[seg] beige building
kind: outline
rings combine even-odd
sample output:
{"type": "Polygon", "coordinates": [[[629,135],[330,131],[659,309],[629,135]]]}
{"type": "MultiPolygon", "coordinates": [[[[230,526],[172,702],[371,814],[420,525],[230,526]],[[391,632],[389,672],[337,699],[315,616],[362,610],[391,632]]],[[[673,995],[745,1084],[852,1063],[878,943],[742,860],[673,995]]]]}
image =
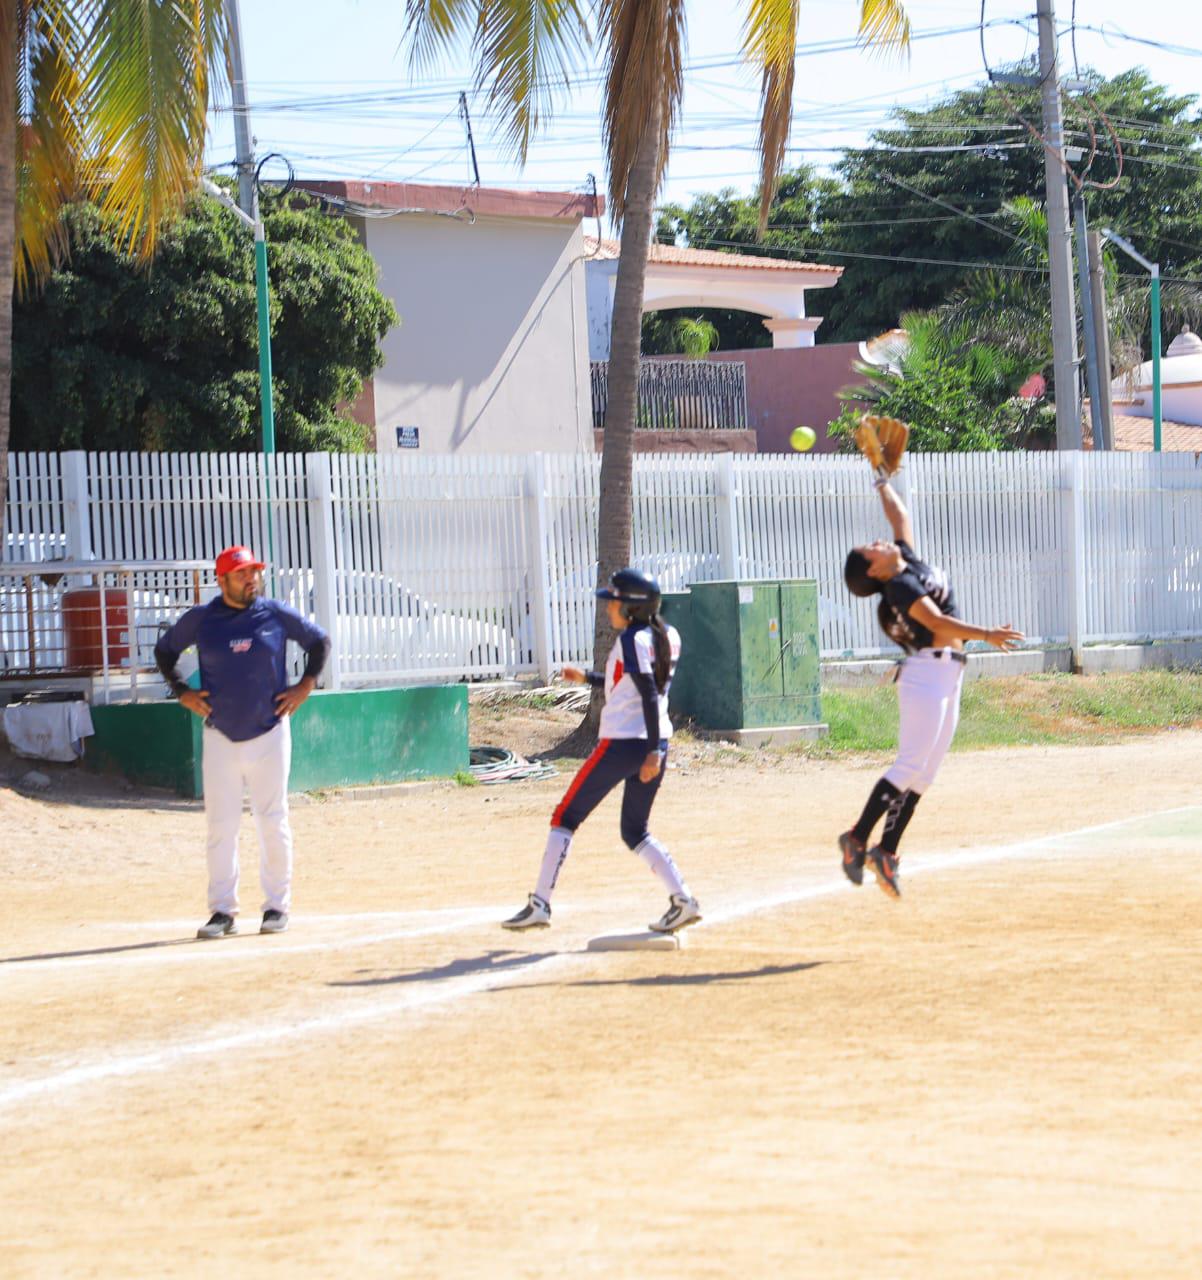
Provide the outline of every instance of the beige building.
{"type": "Polygon", "coordinates": [[[302,181],[298,187],[326,197],[352,221],[379,267],[381,289],[393,300],[402,320],[382,341],[385,362],[356,407],[356,417],[374,424],[379,453],[411,448],[425,453],[571,451],[593,449],[582,220],[599,216],[603,201],[578,194],[387,183],[302,181]]]}

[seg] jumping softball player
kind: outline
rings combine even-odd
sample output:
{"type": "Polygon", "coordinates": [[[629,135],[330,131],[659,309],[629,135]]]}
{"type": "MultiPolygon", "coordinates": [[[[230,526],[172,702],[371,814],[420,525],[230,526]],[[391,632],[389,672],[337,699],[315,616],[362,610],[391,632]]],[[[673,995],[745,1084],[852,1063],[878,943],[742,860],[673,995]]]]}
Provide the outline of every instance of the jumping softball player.
{"type": "Polygon", "coordinates": [[[660,920],[648,926],[655,932],[672,933],[701,920],[701,911],[666,848],[648,830],[649,815],[666,769],[668,741],[673,732],[668,713],[669,688],[680,654],[680,635],[659,616],[660,590],[657,582],[629,567],[616,572],[596,596],[606,599],[609,623],[619,632],[602,674],[568,666],[560,673],[567,681],[605,686],[606,701],[601,714],[599,743],[572,782],[554,812],[535,891],[529,895],[527,905],[502,925],[511,931],[549,926],[552,894],[576,830],[612,789],[624,783],[620,828],[622,840],[645,861],[669,893],[669,906],[660,920]]]}
{"type": "MultiPolygon", "coordinates": [[[[894,898],[901,897],[898,881],[898,844],[923,794],[930,787],[949,748],[957,726],[966,660],[963,642],[977,638],[1005,651],[1024,637],[1008,624],[988,629],[959,619],[952,589],[944,572],[921,561],[913,551],[913,532],[909,513],[888,480],[899,464],[906,437],[903,424],[895,424],[904,433],[893,457],[882,459],[857,435],[858,443],[878,470],[875,484],[895,541],[878,541],[852,549],[847,558],[844,577],[850,591],[861,598],[879,594],[878,619],[886,635],[907,652],[897,678],[900,714],[899,747],[895,761],[875,785],[857,823],[838,838],[844,872],[854,885],[861,884],[866,859],[882,890],[894,898]],[[879,843],[869,849],[873,829],[883,816],[884,826],[879,843]]],[[[867,419],[872,427],[894,420],[867,419]]]]}

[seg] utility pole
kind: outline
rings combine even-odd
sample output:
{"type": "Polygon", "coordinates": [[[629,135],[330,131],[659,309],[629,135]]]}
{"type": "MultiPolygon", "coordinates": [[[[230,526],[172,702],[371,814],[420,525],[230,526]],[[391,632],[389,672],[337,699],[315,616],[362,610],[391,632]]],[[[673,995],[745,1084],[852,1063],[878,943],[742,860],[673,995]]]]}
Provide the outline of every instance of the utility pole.
{"type": "Polygon", "coordinates": [[[225,0],[231,70],[231,87],[239,193],[238,206],[248,217],[257,218],[254,176],[255,161],[254,144],[251,132],[246,77],[242,46],[238,0],[225,0]]]}
{"type": "Polygon", "coordinates": [[[1111,355],[1100,232],[1088,231],[1087,250],[1091,287],[1091,300],[1094,330],[1098,349],[1099,384],[1097,395],[1101,424],[1102,448],[1114,449],[1113,412],[1111,385],[1111,355]]]}
{"type": "MultiPolygon", "coordinates": [[[[261,429],[267,515],[268,559],[274,573],[274,512],[270,469],[275,451],[274,411],[273,407],[267,250],[255,179],[255,152],[251,129],[238,0],[224,0],[227,22],[239,196],[235,210],[253,234],[255,262],[260,379],[261,429]]],[[[204,188],[220,200],[225,195],[210,182],[204,188]]]]}
{"type": "Polygon", "coordinates": [[[1040,80],[1042,91],[1042,108],[1052,310],[1055,389],[1057,416],[1057,449],[1066,450],[1081,449],[1081,423],[1078,393],[1078,356],[1076,336],[1076,305],[1073,277],[1072,248],[1066,177],[1063,160],[1063,133],[1053,0],[1037,0],[1040,80]]]}
{"type": "Polygon", "coordinates": [[[1077,258],[1080,283],[1083,326],[1086,354],[1087,387],[1089,396],[1093,449],[1097,451],[1110,449],[1111,444],[1107,436],[1101,400],[1101,380],[1097,325],[1097,310],[1094,302],[1089,263],[1087,219],[1084,192],[1078,189],[1072,197],[1077,240],[1077,258]]]}

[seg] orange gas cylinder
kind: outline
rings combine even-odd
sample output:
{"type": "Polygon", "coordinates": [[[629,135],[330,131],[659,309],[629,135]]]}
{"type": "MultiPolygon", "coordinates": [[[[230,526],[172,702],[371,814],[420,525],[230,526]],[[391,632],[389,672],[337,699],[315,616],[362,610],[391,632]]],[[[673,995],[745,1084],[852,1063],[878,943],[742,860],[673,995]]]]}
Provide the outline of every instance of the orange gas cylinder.
{"type": "Polygon", "coordinates": [[[66,651],[66,667],[77,670],[99,670],[105,666],[104,637],[107,631],[107,664],[110,668],[128,665],[130,650],[129,618],[125,594],[118,589],[105,590],[102,615],[101,593],[99,588],[89,587],[70,590],[64,594],[62,601],[66,651]]]}

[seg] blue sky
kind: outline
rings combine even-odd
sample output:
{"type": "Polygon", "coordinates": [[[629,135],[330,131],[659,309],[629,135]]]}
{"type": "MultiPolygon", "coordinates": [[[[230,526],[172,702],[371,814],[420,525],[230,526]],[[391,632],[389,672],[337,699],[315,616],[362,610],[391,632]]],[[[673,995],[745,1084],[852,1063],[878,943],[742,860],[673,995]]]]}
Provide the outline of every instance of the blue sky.
{"type": "MultiPolygon", "coordinates": [[[[286,10],[275,0],[240,0],[256,154],[278,153],[288,158],[299,176],[469,184],[472,174],[457,100],[462,89],[469,95],[481,181],[488,186],[566,190],[585,189],[590,171],[603,192],[606,182],[595,70],[584,68],[535,145],[524,172],[507,152],[481,97],[473,94],[470,63],[461,56],[420,77],[412,76],[402,40],[404,0],[291,0],[286,10]]],[[[854,48],[856,0],[800,0],[803,55],[799,59],[790,160],[828,166],[842,146],[859,144],[900,105],[918,106],[983,79],[979,0],[914,0],[908,5],[917,37],[908,61],[868,55],[854,48]]],[[[722,0],[690,0],[687,87],[682,120],[661,200],[687,202],[693,194],[729,186],[748,193],[755,185],[758,88],[754,76],[738,64],[741,16],[747,6],[722,0]]],[[[1108,74],[1143,65],[1159,81],[1184,94],[1202,90],[1202,34],[1195,0],[1076,0],[1076,60],[1108,74]]],[[[991,66],[1035,53],[1034,0],[985,0],[985,51],[991,66]]],[[[207,163],[220,169],[234,158],[228,103],[213,110],[207,163]]],[[[1072,73],[1071,0],[1058,0],[1062,75],[1072,73]]],[[[283,165],[269,161],[264,176],[282,176],[283,165]]]]}

